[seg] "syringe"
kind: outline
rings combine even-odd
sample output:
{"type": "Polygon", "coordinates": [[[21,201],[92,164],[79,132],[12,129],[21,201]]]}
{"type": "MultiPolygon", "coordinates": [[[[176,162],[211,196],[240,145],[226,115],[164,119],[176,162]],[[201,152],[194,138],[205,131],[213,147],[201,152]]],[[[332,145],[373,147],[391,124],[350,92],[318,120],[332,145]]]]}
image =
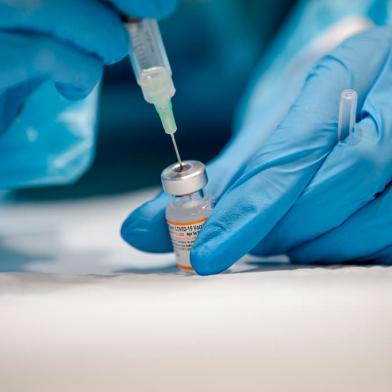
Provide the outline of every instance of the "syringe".
{"type": "Polygon", "coordinates": [[[176,132],[177,128],[173,113],[171,99],[175,93],[175,88],[172,79],[172,72],[162,40],[157,21],[152,19],[126,19],[126,25],[130,40],[130,46],[129,55],[136,78],[137,82],[140,86],[145,100],[154,105],[160,117],[165,132],[171,136],[176,155],[181,168],[182,162],[175,139],[174,133],[176,132]]]}

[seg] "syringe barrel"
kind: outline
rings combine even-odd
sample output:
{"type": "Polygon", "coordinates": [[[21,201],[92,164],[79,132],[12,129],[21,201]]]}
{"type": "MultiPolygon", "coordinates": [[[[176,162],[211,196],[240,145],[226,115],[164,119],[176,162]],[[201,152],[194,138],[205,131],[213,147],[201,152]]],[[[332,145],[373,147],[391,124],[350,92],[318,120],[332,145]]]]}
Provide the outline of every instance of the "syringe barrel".
{"type": "Polygon", "coordinates": [[[174,96],[175,90],[173,82],[171,69],[162,40],[157,21],[152,19],[143,19],[126,23],[130,38],[130,58],[138,84],[142,89],[144,97],[146,101],[155,105],[164,105],[174,96]]]}

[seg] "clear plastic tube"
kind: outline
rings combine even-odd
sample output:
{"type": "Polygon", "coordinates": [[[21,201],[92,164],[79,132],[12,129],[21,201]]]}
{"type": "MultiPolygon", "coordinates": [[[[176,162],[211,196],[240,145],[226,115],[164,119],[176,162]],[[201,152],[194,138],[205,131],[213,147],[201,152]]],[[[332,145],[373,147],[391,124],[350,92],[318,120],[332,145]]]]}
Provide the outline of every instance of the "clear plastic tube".
{"type": "Polygon", "coordinates": [[[154,105],[160,117],[166,133],[171,134],[175,133],[177,129],[172,109],[171,100],[175,93],[175,88],[172,79],[172,73],[156,20],[148,19],[143,19],[125,23],[126,24],[130,39],[130,46],[129,55],[137,81],[141,88],[146,101],[154,105]]]}
{"type": "Polygon", "coordinates": [[[344,140],[347,136],[351,134],[355,123],[356,118],[357,104],[358,96],[356,91],[352,89],[347,89],[342,91],[340,98],[339,112],[338,129],[338,141],[344,140]]]}

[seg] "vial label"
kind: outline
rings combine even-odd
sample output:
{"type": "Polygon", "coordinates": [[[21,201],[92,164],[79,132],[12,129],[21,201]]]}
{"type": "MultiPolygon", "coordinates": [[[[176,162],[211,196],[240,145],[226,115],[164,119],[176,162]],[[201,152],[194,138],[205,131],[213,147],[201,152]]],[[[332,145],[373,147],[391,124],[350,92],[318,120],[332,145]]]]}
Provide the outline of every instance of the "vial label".
{"type": "Polygon", "coordinates": [[[199,233],[203,227],[207,219],[208,218],[204,218],[199,220],[191,222],[177,222],[169,220],[167,221],[170,235],[177,261],[178,268],[189,271],[193,270],[190,260],[190,251],[193,244],[196,240],[199,233]]]}

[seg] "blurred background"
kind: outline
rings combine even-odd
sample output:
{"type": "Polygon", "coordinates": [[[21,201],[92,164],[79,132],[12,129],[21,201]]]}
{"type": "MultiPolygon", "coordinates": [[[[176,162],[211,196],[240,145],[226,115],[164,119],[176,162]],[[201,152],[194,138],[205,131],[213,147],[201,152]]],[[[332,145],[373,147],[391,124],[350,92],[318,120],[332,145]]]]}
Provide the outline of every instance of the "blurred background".
{"type": "MultiPolygon", "coordinates": [[[[174,14],[160,23],[161,31],[173,72],[174,81],[177,91],[173,101],[178,130],[176,137],[184,159],[195,159],[207,162],[221,150],[229,138],[236,108],[253,70],[296,0],[280,0],[280,6],[272,5],[266,1],[248,0],[222,0],[206,1],[182,1],[174,14]]],[[[170,138],[164,133],[154,108],[143,100],[141,92],[136,84],[128,58],[119,63],[106,68],[101,91],[96,151],[96,157],[92,166],[74,185],[32,188],[17,191],[12,194],[12,198],[35,200],[69,199],[127,192],[144,187],[159,186],[161,169],[176,160],[170,138]]]]}

